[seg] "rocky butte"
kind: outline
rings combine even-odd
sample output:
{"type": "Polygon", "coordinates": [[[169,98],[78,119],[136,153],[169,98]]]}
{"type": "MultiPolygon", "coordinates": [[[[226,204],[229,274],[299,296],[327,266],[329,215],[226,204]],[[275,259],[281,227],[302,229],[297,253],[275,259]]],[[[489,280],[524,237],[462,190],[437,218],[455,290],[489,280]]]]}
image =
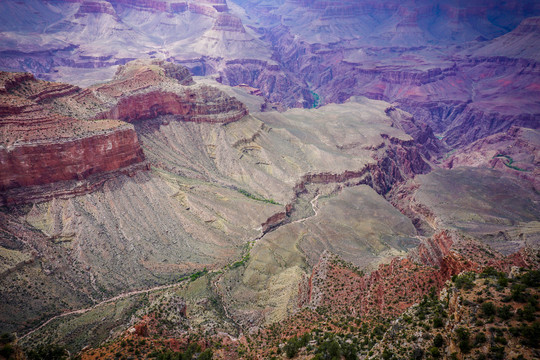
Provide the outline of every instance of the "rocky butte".
{"type": "Polygon", "coordinates": [[[1,73],[1,109],[0,126],[2,146],[0,150],[0,186],[4,205],[35,200],[37,186],[43,185],[43,197],[50,191],[68,195],[67,187],[77,194],[82,188],[91,189],[92,180],[83,184],[74,184],[91,178],[102,183],[105,174],[117,171],[132,172],[142,168],[145,158],[134,127],[130,123],[169,114],[179,121],[213,122],[224,123],[238,120],[248,113],[244,105],[213,87],[196,87],[188,70],[184,67],[156,61],[131,63],[119,69],[112,82],[92,88],[84,89],[71,85],[41,81],[26,73],[1,73]],[[26,187],[34,187],[30,192],[26,187]]]}

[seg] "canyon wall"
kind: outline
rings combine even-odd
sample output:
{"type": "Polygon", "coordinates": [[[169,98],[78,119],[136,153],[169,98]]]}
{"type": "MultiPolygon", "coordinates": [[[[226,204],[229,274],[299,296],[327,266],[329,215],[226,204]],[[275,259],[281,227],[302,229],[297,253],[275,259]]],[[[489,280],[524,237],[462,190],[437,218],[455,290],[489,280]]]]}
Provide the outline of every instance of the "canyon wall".
{"type": "Polygon", "coordinates": [[[248,114],[246,106],[234,98],[211,86],[195,85],[188,70],[184,67],[156,60],[147,62],[136,61],[120,68],[113,81],[86,89],[71,85],[36,80],[31,74],[0,72],[0,190],[3,194],[3,202],[11,204],[48,198],[40,195],[36,186],[42,186],[43,193],[68,195],[71,190],[73,194],[80,194],[82,189],[93,190],[92,181],[102,182],[104,178],[96,175],[130,168],[129,173],[146,167],[133,165],[142,164],[145,158],[133,125],[127,123],[147,120],[166,115],[172,115],[178,121],[217,123],[223,124],[236,121],[248,114]],[[81,186],[69,182],[87,180],[88,184],[81,186]],[[34,186],[25,199],[24,192],[19,190],[34,186]],[[68,182],[62,185],[48,186],[59,182],[68,182]]]}
{"type": "Polygon", "coordinates": [[[144,161],[144,156],[133,127],[129,125],[121,125],[116,128],[82,137],[70,139],[43,141],[32,143],[24,143],[0,148],[0,191],[21,187],[39,185],[68,180],[82,180],[95,173],[110,171],[125,167],[144,161]]]}

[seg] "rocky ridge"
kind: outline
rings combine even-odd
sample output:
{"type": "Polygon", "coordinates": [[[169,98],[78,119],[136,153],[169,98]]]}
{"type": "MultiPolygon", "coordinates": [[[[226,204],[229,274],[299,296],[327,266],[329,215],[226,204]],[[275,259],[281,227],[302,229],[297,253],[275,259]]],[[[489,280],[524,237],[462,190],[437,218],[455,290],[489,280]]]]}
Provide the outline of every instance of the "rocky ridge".
{"type": "Polygon", "coordinates": [[[70,85],[39,81],[29,74],[2,73],[2,117],[0,121],[2,138],[1,161],[2,166],[1,187],[4,205],[47,198],[47,193],[68,195],[71,188],[74,193],[95,188],[89,181],[84,186],[73,182],[100,178],[97,174],[130,168],[129,174],[137,168],[131,166],[143,163],[144,157],[134,126],[126,123],[156,118],[161,115],[173,115],[177,121],[188,121],[225,123],[238,120],[247,114],[247,110],[243,104],[212,87],[194,85],[188,70],[178,65],[156,61],[144,63],[136,62],[121,68],[111,83],[88,89],[83,89],[70,85]],[[36,198],[40,185],[48,185],[58,183],[59,188],[43,187],[44,195],[36,198]],[[32,186],[33,191],[27,191],[28,197],[19,189],[32,186]],[[59,183],[63,181],[71,181],[70,185],[59,183]]]}

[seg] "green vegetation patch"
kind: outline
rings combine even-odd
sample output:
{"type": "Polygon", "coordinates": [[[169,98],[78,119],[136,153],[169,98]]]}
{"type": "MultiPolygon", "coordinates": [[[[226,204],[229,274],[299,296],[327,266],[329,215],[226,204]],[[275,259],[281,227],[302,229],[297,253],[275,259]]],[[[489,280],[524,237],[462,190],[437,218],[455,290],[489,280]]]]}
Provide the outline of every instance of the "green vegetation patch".
{"type": "Polygon", "coordinates": [[[272,199],[268,199],[254,195],[243,189],[238,189],[240,188],[236,189],[238,192],[247,197],[254,200],[272,204],[277,205],[282,205],[272,199]]]}

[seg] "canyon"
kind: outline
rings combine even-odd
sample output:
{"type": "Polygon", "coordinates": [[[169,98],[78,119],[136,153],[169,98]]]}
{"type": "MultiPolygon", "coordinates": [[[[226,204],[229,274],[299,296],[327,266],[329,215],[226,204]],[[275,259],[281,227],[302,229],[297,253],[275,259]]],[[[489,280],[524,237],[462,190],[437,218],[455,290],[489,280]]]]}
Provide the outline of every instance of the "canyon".
{"type": "Polygon", "coordinates": [[[475,350],[478,358],[498,352],[535,359],[539,349],[525,340],[538,322],[539,309],[533,300],[523,304],[513,288],[527,284],[526,296],[539,290],[533,278],[540,267],[539,143],[540,105],[540,7],[537,1],[410,1],[188,0],[35,0],[0,2],[0,287],[0,331],[14,333],[14,343],[0,343],[0,359],[8,345],[25,356],[56,343],[85,359],[189,356],[202,359],[209,352],[219,359],[278,358],[331,358],[329,346],[337,346],[339,358],[369,359],[382,358],[435,358],[430,336],[444,336],[444,359],[471,357],[453,334],[459,326],[483,331],[503,323],[466,312],[459,299],[480,303],[514,301],[521,312],[530,304],[528,321],[516,310],[508,325],[520,327],[505,345],[499,339],[475,350]],[[459,283],[474,278],[485,299],[466,293],[459,283]],[[447,313],[440,328],[433,318],[447,313]]]}

